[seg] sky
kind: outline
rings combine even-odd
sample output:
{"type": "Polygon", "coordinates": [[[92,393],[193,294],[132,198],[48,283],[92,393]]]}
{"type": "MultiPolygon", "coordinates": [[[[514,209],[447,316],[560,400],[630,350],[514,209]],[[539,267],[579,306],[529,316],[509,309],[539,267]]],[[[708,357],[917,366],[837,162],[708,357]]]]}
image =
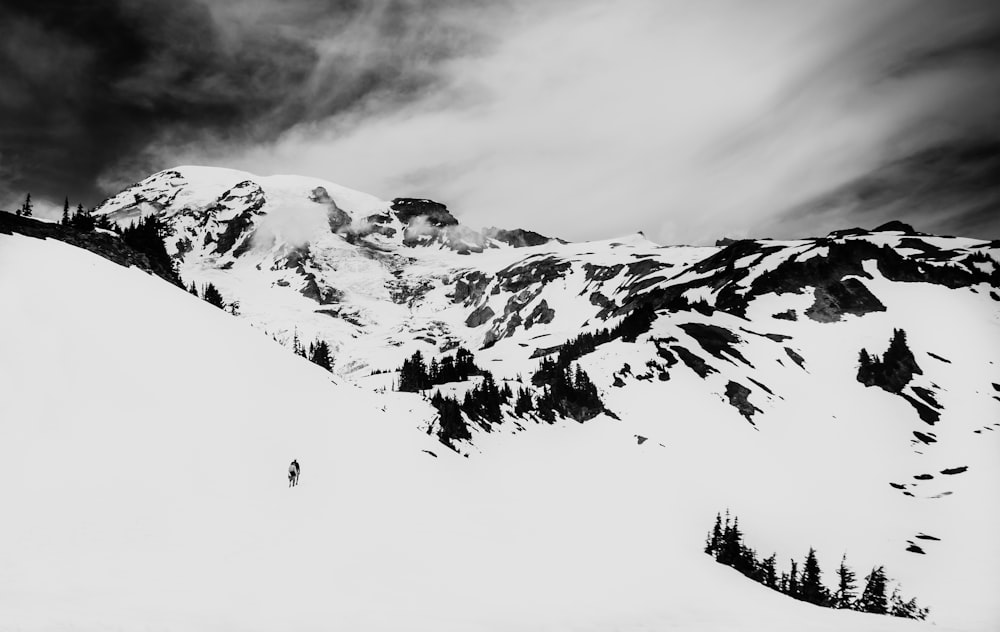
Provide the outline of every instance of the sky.
{"type": "Polygon", "coordinates": [[[39,215],[58,214],[65,196],[89,206],[156,171],[184,163],[226,166],[264,175],[287,173],[320,177],[382,197],[426,197],[445,203],[462,222],[473,227],[525,228],[571,240],[599,239],[641,231],[658,243],[712,243],[719,237],[795,237],[900,219],[923,231],[1000,239],[1000,5],[993,0],[756,0],[535,0],[89,0],[80,4],[49,0],[5,0],[0,6],[0,208],[12,209],[31,192],[39,215]]]}

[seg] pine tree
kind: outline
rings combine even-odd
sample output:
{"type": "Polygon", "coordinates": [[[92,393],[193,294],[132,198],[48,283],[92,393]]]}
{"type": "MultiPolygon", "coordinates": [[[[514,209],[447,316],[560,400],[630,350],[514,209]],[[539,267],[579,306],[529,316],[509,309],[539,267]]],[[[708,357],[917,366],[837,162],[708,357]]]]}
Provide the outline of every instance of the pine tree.
{"type": "Polygon", "coordinates": [[[888,611],[887,605],[886,588],[887,579],[882,566],[874,568],[866,578],[866,585],[861,597],[856,603],[856,609],[863,612],[882,614],[886,614],[888,611]]]}
{"type": "Polygon", "coordinates": [[[526,388],[519,388],[514,408],[514,414],[520,417],[522,417],[533,409],[533,404],[532,397],[526,388]]]}
{"type": "Polygon", "coordinates": [[[322,367],[328,371],[332,371],[332,360],[328,343],[323,340],[319,340],[314,345],[310,344],[310,349],[309,360],[314,363],[322,367]]]}
{"type": "Polygon", "coordinates": [[[32,217],[33,213],[33,204],[31,201],[31,197],[30,193],[28,193],[24,202],[20,209],[20,212],[16,214],[25,217],[32,217]]]}
{"type": "Polygon", "coordinates": [[[821,571],[813,548],[810,548],[803,566],[800,590],[800,598],[804,601],[818,605],[823,606],[827,604],[829,597],[828,591],[823,585],[821,581],[821,571]]]}
{"type": "Polygon", "coordinates": [[[739,528],[738,517],[734,518],[732,525],[729,524],[728,513],[727,514],[727,520],[724,528],[720,553],[717,559],[720,563],[735,567],[739,565],[741,553],[742,534],[739,528]]]}
{"type": "Polygon", "coordinates": [[[68,226],[70,222],[70,218],[68,197],[66,197],[64,201],[64,207],[61,222],[61,226],[68,226]]]}
{"type": "Polygon", "coordinates": [[[773,554],[761,562],[761,567],[763,579],[763,583],[770,588],[777,590],[778,588],[778,580],[776,574],[776,554],[773,554]]]}
{"type": "Polygon", "coordinates": [[[788,589],[787,594],[797,599],[799,598],[800,594],[798,571],[797,563],[793,558],[790,562],[790,567],[791,565],[788,581],[788,589]]]}
{"type": "Polygon", "coordinates": [[[721,513],[717,513],[716,521],[708,537],[706,545],[705,552],[711,555],[717,559],[721,547],[722,539],[721,513]]]}
{"type": "Polygon", "coordinates": [[[900,594],[899,586],[895,586],[890,599],[889,613],[893,616],[912,619],[925,620],[929,613],[928,609],[919,607],[916,602],[915,598],[905,601],[900,594]]]}
{"type": "Polygon", "coordinates": [[[832,606],[839,609],[849,609],[853,607],[854,599],[854,592],[856,588],[855,581],[856,577],[854,571],[846,566],[846,553],[842,556],[842,561],[837,571],[838,577],[838,587],[834,595],[832,606]]]}
{"type": "Polygon", "coordinates": [[[198,298],[199,294],[199,293],[196,285],[194,281],[192,281],[190,286],[188,289],[189,293],[198,298]]]}
{"type": "Polygon", "coordinates": [[[202,294],[204,300],[210,304],[215,306],[221,309],[225,309],[225,302],[221,294],[216,287],[212,283],[208,283],[204,288],[202,294]]]}

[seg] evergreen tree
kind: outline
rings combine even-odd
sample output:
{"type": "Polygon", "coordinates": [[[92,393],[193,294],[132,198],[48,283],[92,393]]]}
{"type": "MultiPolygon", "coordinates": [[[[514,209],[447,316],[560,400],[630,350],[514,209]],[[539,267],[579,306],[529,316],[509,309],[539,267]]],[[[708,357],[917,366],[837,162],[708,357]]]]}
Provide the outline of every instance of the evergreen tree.
{"type": "Polygon", "coordinates": [[[778,579],[776,575],[776,554],[773,554],[761,562],[761,566],[764,585],[776,590],[778,589],[778,579]]]}
{"type": "Polygon", "coordinates": [[[799,598],[800,592],[797,562],[793,558],[790,562],[790,569],[788,581],[788,589],[787,594],[797,599],[799,598]]]}
{"type": "Polygon", "coordinates": [[[705,552],[712,555],[718,559],[718,554],[721,548],[722,538],[721,513],[717,513],[716,521],[711,531],[708,536],[706,545],[705,552]]]}
{"type": "Polygon", "coordinates": [[[400,377],[398,390],[405,392],[418,392],[431,386],[422,354],[418,350],[409,358],[404,361],[400,371],[400,377]]]}
{"type": "Polygon", "coordinates": [[[800,598],[804,601],[818,605],[823,606],[827,604],[829,597],[828,591],[823,585],[821,581],[821,571],[813,548],[810,548],[803,566],[800,590],[800,598]]]}
{"type": "Polygon", "coordinates": [[[313,345],[310,345],[310,349],[309,360],[314,363],[322,367],[328,371],[332,371],[332,359],[329,346],[325,340],[320,340],[313,345]]]}
{"type": "MultiPolygon", "coordinates": [[[[208,283],[204,288],[202,294],[204,300],[210,304],[221,309],[225,309],[225,302],[221,294],[216,287],[212,283],[208,283]]],[[[296,342],[297,340],[297,332],[296,334],[296,342]]]]}
{"type": "MultiPolygon", "coordinates": [[[[78,204],[77,210],[70,220],[70,225],[75,229],[82,232],[88,232],[94,229],[95,223],[94,219],[89,211],[85,210],[82,204],[78,204]]],[[[145,231],[150,229],[143,224],[148,220],[140,219],[138,225],[134,224],[129,227],[132,232],[129,233],[129,239],[136,237],[131,242],[126,241],[129,245],[138,250],[145,252],[143,247],[147,238],[145,231]]],[[[158,232],[155,239],[160,240],[158,232]]],[[[158,226],[154,223],[153,230],[158,226]]],[[[162,249],[162,243],[160,245],[162,249]]]]}
{"type": "Polygon", "coordinates": [[[900,594],[898,585],[893,591],[890,599],[889,612],[892,616],[921,620],[925,620],[929,613],[928,609],[919,607],[916,602],[915,598],[905,601],[900,594]]]}
{"type": "Polygon", "coordinates": [[[722,541],[718,558],[718,562],[731,566],[738,566],[741,554],[742,534],[739,528],[738,517],[735,517],[731,526],[729,522],[728,512],[723,534],[722,541]]]}
{"type": "Polygon", "coordinates": [[[882,565],[873,569],[870,574],[866,577],[866,584],[861,597],[856,604],[856,609],[863,612],[882,614],[888,613],[886,590],[887,579],[882,565]]]}
{"type": "Polygon", "coordinates": [[[305,358],[305,350],[304,350],[297,332],[297,328],[295,328],[293,334],[292,349],[294,354],[305,358]]]}
{"type": "Polygon", "coordinates": [[[833,598],[833,607],[840,609],[849,609],[853,607],[854,599],[854,592],[856,588],[855,581],[856,577],[854,571],[846,566],[846,554],[844,554],[840,565],[837,570],[838,578],[838,587],[833,598]]]}
{"type": "Polygon", "coordinates": [[[461,407],[454,397],[443,397],[438,391],[431,397],[431,403],[437,410],[439,414],[439,429],[438,436],[441,441],[454,449],[454,441],[471,439],[471,434],[462,417],[461,407]]]}
{"type": "Polygon", "coordinates": [[[64,203],[64,207],[61,222],[61,226],[68,226],[70,222],[70,217],[68,197],[66,197],[64,203]]]}
{"type": "Polygon", "coordinates": [[[190,286],[188,289],[189,293],[198,298],[199,294],[199,293],[196,285],[194,281],[192,281],[190,286]]]}
{"type": "Polygon", "coordinates": [[[530,394],[527,389],[520,387],[518,391],[517,397],[515,401],[514,414],[519,417],[522,417],[533,409],[533,402],[530,394]]]}
{"type": "Polygon", "coordinates": [[[22,206],[19,214],[24,217],[32,217],[33,213],[33,204],[31,201],[31,196],[29,192],[26,197],[25,201],[22,206]]]}

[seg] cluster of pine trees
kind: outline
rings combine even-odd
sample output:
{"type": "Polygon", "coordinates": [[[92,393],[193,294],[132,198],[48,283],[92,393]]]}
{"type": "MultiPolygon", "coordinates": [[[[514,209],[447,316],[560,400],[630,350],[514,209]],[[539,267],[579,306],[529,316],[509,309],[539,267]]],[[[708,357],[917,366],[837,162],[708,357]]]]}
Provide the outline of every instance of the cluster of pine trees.
{"type": "Polygon", "coordinates": [[[543,358],[537,370],[532,377],[532,384],[543,387],[542,393],[535,403],[535,408],[542,419],[551,423],[557,415],[574,419],[581,422],[594,417],[605,409],[596,387],[579,364],[574,367],[554,359],[543,358]]]}
{"type": "Polygon", "coordinates": [[[638,336],[650,329],[651,324],[656,318],[655,310],[650,305],[644,305],[636,308],[623,318],[621,322],[611,328],[605,328],[592,333],[588,332],[579,335],[560,346],[556,361],[560,366],[568,366],[583,356],[594,351],[598,346],[620,338],[626,342],[634,342],[638,336]]]}
{"type": "Polygon", "coordinates": [[[647,331],[656,317],[655,311],[650,305],[642,305],[631,311],[614,327],[581,334],[563,344],[554,358],[543,358],[538,369],[532,376],[532,384],[543,389],[542,394],[532,403],[530,395],[519,393],[515,409],[515,414],[522,415],[534,408],[542,419],[551,423],[558,415],[583,422],[606,410],[597,389],[585,371],[578,365],[572,366],[581,357],[594,351],[599,346],[617,339],[633,343],[639,335],[647,331]]]}
{"type": "Polygon", "coordinates": [[[837,589],[831,592],[822,582],[822,573],[814,549],[810,548],[802,565],[792,558],[788,572],[777,573],[776,553],[762,560],[758,559],[756,552],[744,543],[737,516],[731,522],[728,510],[723,521],[721,514],[717,514],[716,521],[706,540],[705,551],[720,563],[732,567],[751,579],[791,597],[821,606],[923,620],[927,617],[929,610],[918,605],[915,598],[904,600],[897,585],[888,598],[886,593],[889,580],[883,566],[875,567],[865,578],[865,586],[860,596],[856,595],[856,575],[846,564],[846,554],[837,570],[837,589]]]}
{"type": "Polygon", "coordinates": [[[907,344],[905,331],[901,329],[895,329],[887,350],[880,359],[877,355],[867,353],[867,349],[861,348],[859,355],[859,365],[857,380],[866,386],[878,386],[889,392],[899,393],[912,378],[913,374],[921,374],[922,372],[907,344]]]}
{"type": "Polygon", "coordinates": [[[30,193],[28,193],[26,197],[25,201],[19,208],[15,210],[15,215],[21,217],[33,217],[33,209],[34,207],[32,202],[30,193]]]}
{"type": "MultiPolygon", "coordinates": [[[[193,281],[188,289],[191,294],[204,300],[214,306],[224,310],[230,309],[235,313],[236,310],[226,302],[217,288],[210,282],[204,285],[200,291],[193,281]]],[[[238,303],[233,305],[237,305],[236,309],[238,309],[238,303]]]]}
{"type": "Polygon", "coordinates": [[[460,403],[456,397],[444,396],[437,390],[431,398],[431,402],[439,412],[442,429],[446,427],[456,427],[460,424],[464,425],[459,413],[463,413],[471,420],[479,422],[483,427],[488,428],[490,424],[499,424],[503,419],[502,406],[509,403],[513,398],[513,394],[509,385],[505,383],[502,387],[497,385],[493,375],[486,371],[481,382],[466,392],[460,403]]]}
{"type": "Polygon", "coordinates": [[[324,340],[317,340],[310,343],[307,348],[301,341],[296,330],[293,337],[293,352],[301,357],[305,358],[332,373],[333,359],[329,344],[324,340]]]}
{"type": "Polygon", "coordinates": [[[405,359],[401,368],[399,382],[397,390],[405,392],[417,392],[425,390],[435,385],[468,380],[471,375],[485,375],[489,373],[475,364],[472,352],[462,347],[458,347],[454,356],[445,356],[439,362],[435,357],[428,365],[418,349],[410,358],[405,359]]]}
{"type": "Polygon", "coordinates": [[[167,269],[175,269],[175,265],[168,253],[164,244],[164,239],[168,234],[168,229],[159,218],[150,215],[121,229],[114,225],[116,231],[120,234],[122,241],[138,252],[146,254],[152,264],[157,264],[167,269]]]}

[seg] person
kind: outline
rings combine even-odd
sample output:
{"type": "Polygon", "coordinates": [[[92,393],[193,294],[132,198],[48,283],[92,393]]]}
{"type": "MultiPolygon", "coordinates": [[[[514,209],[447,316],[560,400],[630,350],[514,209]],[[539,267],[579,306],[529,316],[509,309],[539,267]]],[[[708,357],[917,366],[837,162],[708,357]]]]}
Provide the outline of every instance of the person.
{"type": "Polygon", "coordinates": [[[289,487],[297,485],[300,472],[300,466],[297,460],[293,460],[289,467],[289,487]]]}

